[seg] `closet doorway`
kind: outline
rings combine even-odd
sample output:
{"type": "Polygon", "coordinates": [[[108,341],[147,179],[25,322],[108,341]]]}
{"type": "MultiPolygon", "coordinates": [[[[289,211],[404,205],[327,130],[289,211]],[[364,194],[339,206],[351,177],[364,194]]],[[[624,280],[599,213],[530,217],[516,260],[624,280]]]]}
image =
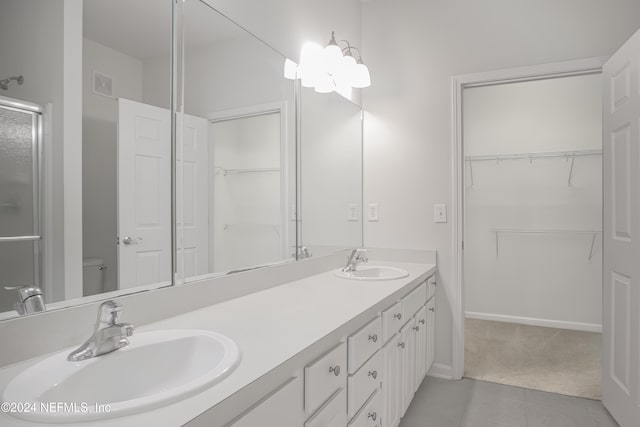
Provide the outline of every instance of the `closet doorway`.
{"type": "Polygon", "coordinates": [[[464,165],[463,219],[464,241],[463,271],[464,285],[464,377],[592,399],[600,399],[602,320],[602,79],[599,68],[582,72],[469,85],[462,88],[461,129],[464,165]]]}

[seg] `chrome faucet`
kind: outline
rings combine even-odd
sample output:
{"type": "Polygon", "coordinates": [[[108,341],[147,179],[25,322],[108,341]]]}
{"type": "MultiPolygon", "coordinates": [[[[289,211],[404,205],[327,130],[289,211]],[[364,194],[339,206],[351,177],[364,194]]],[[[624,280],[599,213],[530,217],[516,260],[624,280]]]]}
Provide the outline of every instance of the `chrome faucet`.
{"type": "Polygon", "coordinates": [[[344,272],[351,272],[356,271],[357,264],[369,262],[367,256],[368,251],[367,249],[353,249],[349,257],[348,261],[346,265],[342,270],[344,272]]]}
{"type": "Polygon", "coordinates": [[[70,353],[66,360],[75,362],[103,355],[109,353],[126,346],[130,343],[126,337],[133,335],[134,325],[123,323],[118,323],[121,311],[123,306],[110,300],[103,303],[99,306],[97,319],[92,336],[83,344],[77,349],[70,353]]]}
{"type": "Polygon", "coordinates": [[[34,286],[26,286],[12,285],[3,287],[6,290],[17,290],[18,292],[20,301],[14,304],[14,309],[19,313],[17,314],[22,315],[45,311],[46,309],[41,288],[34,286]]]}

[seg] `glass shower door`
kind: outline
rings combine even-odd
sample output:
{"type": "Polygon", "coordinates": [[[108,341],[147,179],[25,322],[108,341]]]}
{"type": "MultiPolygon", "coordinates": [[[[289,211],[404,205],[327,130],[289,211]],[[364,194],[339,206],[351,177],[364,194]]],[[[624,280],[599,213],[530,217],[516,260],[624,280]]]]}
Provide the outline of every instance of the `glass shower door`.
{"type": "Polygon", "coordinates": [[[3,289],[9,285],[33,285],[40,286],[40,251],[39,200],[39,170],[40,110],[37,106],[16,101],[0,96],[0,312],[12,310],[17,298],[16,292],[3,289]]]}

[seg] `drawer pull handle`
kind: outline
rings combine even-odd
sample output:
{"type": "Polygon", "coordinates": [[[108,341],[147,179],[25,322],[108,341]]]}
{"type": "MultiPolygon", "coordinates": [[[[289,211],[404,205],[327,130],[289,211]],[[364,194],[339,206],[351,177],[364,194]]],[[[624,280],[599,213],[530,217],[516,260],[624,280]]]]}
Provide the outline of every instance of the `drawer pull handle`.
{"type": "Polygon", "coordinates": [[[436,310],[434,309],[436,308],[432,307],[428,309],[430,310],[429,311],[433,312],[436,310]]]}
{"type": "Polygon", "coordinates": [[[398,348],[399,347],[403,349],[405,348],[405,343],[403,342],[399,342],[398,344],[398,348]]]}
{"type": "Polygon", "coordinates": [[[401,320],[402,316],[401,313],[396,313],[395,315],[394,313],[394,318],[398,320],[401,320]]]}
{"type": "Polygon", "coordinates": [[[374,335],[369,335],[368,338],[369,340],[374,342],[375,343],[377,342],[378,338],[377,334],[372,334],[374,335]]]}
{"type": "Polygon", "coordinates": [[[413,330],[417,332],[417,330],[418,332],[420,328],[419,327],[419,326],[415,326],[414,325],[413,330]]]}
{"type": "Polygon", "coordinates": [[[339,376],[340,374],[340,367],[338,364],[337,366],[329,368],[329,372],[334,374],[335,376],[339,376]]]}
{"type": "Polygon", "coordinates": [[[422,320],[419,320],[419,324],[420,323],[424,325],[425,324],[425,320],[424,319],[420,319],[422,320]]]}
{"type": "Polygon", "coordinates": [[[373,412],[368,414],[368,418],[370,418],[374,421],[376,421],[377,417],[377,413],[375,412],[373,412]]]}
{"type": "Polygon", "coordinates": [[[378,374],[377,375],[377,371],[369,371],[368,374],[368,376],[372,377],[375,380],[376,379],[378,374]]]}

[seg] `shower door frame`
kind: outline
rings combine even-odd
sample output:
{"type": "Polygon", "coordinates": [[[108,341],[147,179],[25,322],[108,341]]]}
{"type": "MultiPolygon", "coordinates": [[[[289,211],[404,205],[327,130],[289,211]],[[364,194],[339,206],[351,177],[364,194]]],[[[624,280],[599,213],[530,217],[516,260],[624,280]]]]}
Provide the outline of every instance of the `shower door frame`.
{"type": "Polygon", "coordinates": [[[33,263],[34,275],[34,283],[19,283],[16,285],[34,285],[41,288],[43,275],[42,268],[42,247],[41,206],[43,205],[42,192],[42,151],[43,129],[43,108],[37,104],[0,96],[0,108],[31,114],[32,118],[32,171],[33,193],[33,234],[29,236],[16,236],[6,237],[0,236],[0,244],[24,241],[32,241],[34,259],[33,263]]]}

